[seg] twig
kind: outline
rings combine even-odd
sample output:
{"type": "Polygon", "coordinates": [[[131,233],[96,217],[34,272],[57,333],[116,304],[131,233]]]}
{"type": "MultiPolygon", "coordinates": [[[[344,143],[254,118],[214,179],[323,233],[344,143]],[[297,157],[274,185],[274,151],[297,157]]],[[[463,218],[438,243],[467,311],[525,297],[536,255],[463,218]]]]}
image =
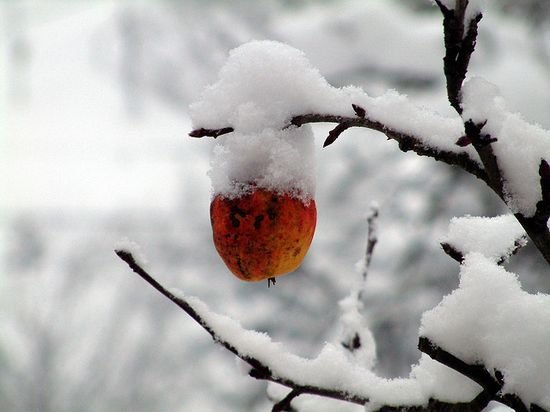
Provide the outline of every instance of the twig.
{"type": "MultiPolygon", "coordinates": [[[[519,412],[527,412],[530,410],[516,394],[505,394],[501,392],[504,385],[503,375],[500,371],[495,371],[495,376],[492,375],[483,364],[478,364],[472,365],[467,363],[435,344],[425,337],[419,337],[418,349],[429,356],[433,359],[471,379],[483,388],[482,392],[484,399],[494,400],[512,408],[519,412]]],[[[531,404],[531,410],[538,410],[545,411],[539,405],[531,404]]]]}
{"type": "Polygon", "coordinates": [[[378,241],[377,227],[377,223],[379,212],[377,205],[372,204],[370,209],[371,209],[369,214],[367,217],[367,244],[365,252],[365,262],[363,270],[363,279],[365,282],[367,275],[368,269],[369,269],[375,247],[378,241]]]}
{"type": "Polygon", "coordinates": [[[323,148],[324,148],[330,145],[335,142],[342,132],[343,132],[354,125],[347,122],[343,122],[341,123],[340,123],[333,129],[329,132],[328,136],[325,140],[323,144],[323,148]]]}
{"type": "Polygon", "coordinates": [[[342,346],[355,356],[357,361],[362,361],[357,357],[362,351],[369,350],[364,346],[374,339],[367,326],[361,321],[357,323],[349,319],[363,318],[364,296],[368,271],[375,246],[378,240],[377,235],[377,220],[379,213],[377,205],[373,203],[367,216],[367,241],[364,258],[361,269],[361,279],[346,298],[341,302],[346,302],[344,306],[341,321],[343,328],[343,335],[340,342],[342,346]]]}
{"type": "Polygon", "coordinates": [[[291,404],[292,400],[298,396],[299,396],[303,393],[301,391],[294,389],[288,393],[286,397],[279,401],[280,402],[275,403],[272,409],[272,412],[279,412],[292,411],[291,404]]]}
{"type": "MultiPolygon", "coordinates": [[[[468,67],[471,56],[475,48],[478,24],[483,15],[479,14],[469,21],[465,23],[465,12],[468,5],[468,0],[456,0],[455,9],[449,9],[439,0],[435,0],[443,15],[444,41],[445,45],[444,70],[446,79],[448,99],[451,105],[458,113],[462,115],[461,96],[462,86],[468,67]]],[[[493,191],[507,204],[507,198],[504,192],[503,176],[491,144],[499,138],[482,133],[485,123],[475,123],[470,119],[465,119],[464,123],[466,135],[457,140],[456,144],[461,147],[472,144],[476,150],[483,165],[481,174],[482,178],[493,191]]],[[[546,160],[542,159],[539,171],[541,178],[542,201],[538,203],[535,216],[527,217],[520,213],[514,214],[518,221],[523,227],[546,261],[550,264],[550,232],[547,226],[547,222],[550,215],[550,168],[546,160]]]]}
{"type": "Polygon", "coordinates": [[[470,402],[450,403],[439,401],[431,398],[426,406],[411,406],[407,407],[399,406],[385,406],[377,410],[376,412],[478,412],[483,410],[488,405],[491,400],[485,391],[483,391],[470,402]]]}
{"type": "Polygon", "coordinates": [[[480,13],[467,23],[467,27],[465,27],[465,14],[468,4],[468,0],[457,0],[454,9],[449,9],[439,0],[435,0],[443,15],[445,54],[443,61],[446,80],[448,98],[451,105],[460,115],[462,112],[460,91],[466,75],[471,55],[475,49],[477,34],[478,23],[482,18],[482,14],[480,13]]]}
{"type": "Polygon", "coordinates": [[[470,173],[485,181],[486,177],[484,171],[477,162],[471,159],[467,153],[459,153],[441,150],[441,148],[431,147],[425,142],[415,136],[402,131],[395,130],[378,121],[370,119],[368,116],[362,117],[349,117],[311,113],[302,115],[294,116],[291,121],[291,124],[298,126],[309,123],[345,123],[355,127],[362,127],[378,131],[386,135],[390,139],[395,140],[398,144],[400,149],[405,152],[412,150],[417,154],[421,156],[427,156],[451,165],[459,166],[470,173]]]}
{"type": "MultiPolygon", "coordinates": [[[[216,343],[221,345],[251,366],[249,376],[259,379],[273,382],[293,389],[279,404],[279,408],[290,405],[291,400],[302,394],[316,395],[363,405],[369,402],[368,398],[340,390],[312,385],[297,384],[292,379],[273,375],[268,365],[253,357],[241,354],[236,346],[219,336],[216,332],[185,299],[176,296],[165,288],[137,263],[130,252],[123,250],[118,250],[114,252],[137,274],[159,292],[179,307],[209,333],[216,343]]],[[[432,399],[428,408],[419,406],[386,406],[379,409],[386,412],[393,411],[468,411],[481,409],[471,409],[472,404],[479,405],[487,399],[498,401],[519,411],[529,411],[523,402],[515,394],[503,394],[499,391],[503,388],[502,374],[496,373],[496,378],[489,373],[483,365],[470,365],[434,344],[427,338],[421,337],[419,341],[419,349],[434,359],[473,380],[481,386],[487,394],[482,396],[483,392],[470,402],[462,404],[449,404],[432,399]]],[[[545,412],[539,405],[532,405],[532,411],[545,412]]]]}
{"type": "Polygon", "coordinates": [[[197,129],[194,130],[189,133],[189,136],[197,138],[205,137],[207,136],[211,137],[216,138],[221,135],[233,132],[235,130],[231,127],[224,127],[226,128],[214,129],[207,129],[203,128],[197,129]]]}
{"type": "Polygon", "coordinates": [[[453,259],[460,263],[462,263],[464,259],[464,257],[463,253],[458,250],[447,242],[443,242],[440,244],[444,252],[453,259]]]}
{"type": "MultiPolygon", "coordinates": [[[[516,254],[526,243],[526,236],[524,235],[519,238],[515,240],[512,250],[507,253],[506,255],[500,256],[498,260],[496,261],[497,265],[501,265],[507,262],[509,257],[516,254]]],[[[458,262],[462,263],[464,259],[464,253],[456,248],[456,247],[447,242],[442,242],[440,245],[445,253],[452,258],[458,262]]]]}
{"type": "MultiPolygon", "coordinates": [[[[430,147],[426,142],[415,136],[404,131],[395,130],[378,121],[370,119],[368,116],[347,117],[328,114],[310,113],[295,116],[290,120],[290,125],[299,126],[310,123],[333,123],[344,124],[346,129],[350,127],[361,127],[378,131],[386,135],[390,139],[395,140],[398,144],[400,149],[405,152],[412,150],[418,155],[430,157],[447,164],[460,167],[480,179],[486,182],[486,174],[482,167],[465,152],[460,153],[442,150],[436,147],[430,147]]],[[[234,131],[229,127],[221,129],[200,129],[194,130],[189,134],[195,137],[211,136],[215,137],[234,131]]],[[[356,105],[353,105],[355,110],[365,110],[356,105]]],[[[337,138],[343,130],[336,130],[337,138]]]]}
{"type": "Polygon", "coordinates": [[[289,378],[273,375],[268,365],[253,357],[241,354],[235,345],[219,336],[216,332],[185,299],[176,296],[165,288],[137,263],[130,252],[123,250],[116,250],[115,253],[121,259],[137,274],[164,296],[177,305],[210,334],[214,341],[222,346],[251,366],[249,376],[257,379],[269,381],[288,387],[301,394],[307,394],[316,395],[363,405],[367,403],[369,399],[359,395],[339,390],[311,385],[298,384],[289,378]]]}

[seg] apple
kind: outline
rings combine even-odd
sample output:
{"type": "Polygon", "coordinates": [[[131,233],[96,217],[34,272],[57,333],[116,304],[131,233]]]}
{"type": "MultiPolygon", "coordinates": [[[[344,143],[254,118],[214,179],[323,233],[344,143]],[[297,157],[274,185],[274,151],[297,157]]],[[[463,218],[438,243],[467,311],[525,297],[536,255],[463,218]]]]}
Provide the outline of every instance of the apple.
{"type": "Polygon", "coordinates": [[[316,207],[314,199],[303,200],[293,195],[260,188],[252,188],[252,190],[237,197],[229,197],[219,194],[214,197],[210,206],[210,214],[214,244],[218,253],[231,272],[240,279],[248,281],[272,280],[276,277],[293,271],[300,265],[310,246],[316,226],[316,207]]]}

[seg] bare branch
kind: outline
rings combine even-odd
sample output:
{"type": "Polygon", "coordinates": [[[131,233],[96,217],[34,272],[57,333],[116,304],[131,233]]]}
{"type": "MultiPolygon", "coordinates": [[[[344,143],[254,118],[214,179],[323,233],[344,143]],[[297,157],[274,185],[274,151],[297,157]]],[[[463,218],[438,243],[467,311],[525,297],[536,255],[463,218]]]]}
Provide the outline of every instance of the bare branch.
{"type": "Polygon", "coordinates": [[[301,395],[302,393],[301,391],[294,389],[288,393],[286,397],[279,401],[280,402],[275,403],[272,409],[272,412],[279,412],[292,411],[295,409],[292,409],[291,404],[292,400],[301,395]]]}
{"type": "Polygon", "coordinates": [[[464,259],[464,257],[463,253],[458,250],[448,243],[444,242],[440,244],[444,252],[453,259],[460,263],[462,263],[464,259]]]}
{"type": "Polygon", "coordinates": [[[197,138],[205,137],[207,136],[211,137],[216,138],[221,135],[233,132],[235,130],[231,127],[224,127],[226,128],[216,129],[207,129],[203,128],[197,129],[194,130],[189,133],[189,136],[197,138]]]}
{"type": "Polygon", "coordinates": [[[445,54],[443,61],[444,63],[444,72],[446,79],[448,99],[452,107],[460,114],[462,113],[461,100],[460,92],[466,75],[470,59],[476,44],[478,23],[482,18],[482,14],[478,14],[471,20],[465,23],[465,14],[468,4],[468,0],[457,0],[454,9],[449,9],[439,0],[435,0],[443,15],[445,54]]]}
{"type": "Polygon", "coordinates": [[[328,146],[336,141],[336,140],[340,135],[343,132],[349,128],[352,127],[352,124],[345,122],[343,122],[338,124],[335,128],[330,131],[327,138],[326,139],[323,144],[323,148],[328,146]]]}
{"type": "Polygon", "coordinates": [[[366,280],[368,268],[370,267],[370,265],[375,247],[378,241],[377,227],[377,223],[379,212],[377,205],[371,205],[371,209],[369,214],[367,217],[367,244],[365,252],[365,263],[363,271],[363,280],[366,280]]]}
{"type": "Polygon", "coordinates": [[[550,215],[550,165],[545,159],[541,159],[539,167],[539,172],[541,189],[542,199],[537,205],[537,211],[541,214],[550,215]]]}

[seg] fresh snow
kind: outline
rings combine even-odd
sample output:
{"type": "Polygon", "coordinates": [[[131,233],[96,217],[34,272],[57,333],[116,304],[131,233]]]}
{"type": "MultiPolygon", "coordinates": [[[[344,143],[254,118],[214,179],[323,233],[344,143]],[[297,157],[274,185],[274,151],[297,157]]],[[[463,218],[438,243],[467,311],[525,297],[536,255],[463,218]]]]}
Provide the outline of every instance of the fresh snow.
{"type": "Polygon", "coordinates": [[[482,363],[491,374],[495,369],[503,373],[505,385],[502,392],[516,394],[528,405],[533,402],[544,408],[550,408],[550,381],[547,374],[550,369],[550,351],[546,350],[550,340],[550,296],[546,294],[529,294],[523,290],[516,275],[495,264],[493,260],[479,253],[469,253],[461,267],[459,288],[444,298],[437,307],[423,315],[420,333],[442,348],[468,363],[473,364],[482,363]]]}
{"type": "MultiPolygon", "coordinates": [[[[288,352],[283,344],[274,341],[265,333],[245,329],[239,322],[227,316],[216,313],[197,297],[185,296],[180,290],[172,289],[173,294],[186,301],[211,328],[219,341],[228,343],[237,350],[240,356],[256,359],[269,368],[274,377],[286,379],[302,385],[310,385],[342,391],[370,399],[367,410],[375,409],[383,405],[425,405],[431,397],[437,396],[441,400],[451,402],[462,402],[470,400],[480,391],[479,386],[458,373],[424,356],[413,368],[409,378],[388,379],[379,377],[369,370],[360,366],[354,361],[349,359],[341,348],[327,342],[316,358],[306,359],[288,352]]],[[[240,370],[247,371],[241,365],[240,370]]]]}
{"type": "Polygon", "coordinates": [[[190,112],[194,128],[204,128],[211,129],[233,127],[235,132],[219,137],[219,147],[215,149],[211,174],[214,193],[235,196],[239,194],[239,188],[249,188],[249,183],[282,191],[313,193],[313,163],[311,157],[312,148],[308,141],[311,135],[307,126],[301,126],[307,131],[300,132],[288,127],[293,116],[311,113],[356,117],[351,104],[357,104],[365,109],[368,117],[385,125],[390,129],[414,136],[427,146],[441,151],[466,152],[473,159],[477,159],[477,155],[471,147],[465,148],[458,147],[455,142],[463,133],[463,125],[459,116],[445,117],[425,108],[414,105],[403,95],[391,90],[381,96],[371,97],[358,87],[335,88],[331,86],[309,62],[301,51],[279,42],[269,41],[252,41],[233,50],[221,71],[217,82],[206,88],[200,100],[190,105],[190,112]]]}
{"type": "Polygon", "coordinates": [[[209,175],[212,181],[213,190],[214,194],[222,194],[227,197],[237,197],[249,191],[254,187],[269,189],[281,193],[287,193],[301,199],[305,202],[313,197],[315,186],[315,170],[313,136],[310,126],[298,128],[293,127],[282,130],[265,129],[254,134],[244,134],[237,132],[226,138],[221,138],[220,143],[214,149],[209,175]]]}
{"type": "Polygon", "coordinates": [[[504,215],[491,218],[469,216],[457,218],[456,217],[451,220],[447,236],[442,239],[442,243],[447,243],[464,256],[471,252],[479,252],[496,263],[508,258],[517,247],[517,245],[523,246],[527,243],[525,232],[513,215],[504,215]]]}
{"type": "Polygon", "coordinates": [[[479,124],[487,122],[481,131],[498,140],[491,144],[504,180],[504,189],[507,203],[513,213],[520,213],[527,217],[533,216],[536,211],[536,205],[542,198],[540,183],[539,166],[542,159],[550,160],[550,132],[537,125],[530,124],[524,120],[520,114],[509,112],[503,99],[500,95],[497,87],[480,77],[474,77],[464,84],[463,91],[463,106],[464,110],[462,116],[464,120],[471,120],[479,124]]]}

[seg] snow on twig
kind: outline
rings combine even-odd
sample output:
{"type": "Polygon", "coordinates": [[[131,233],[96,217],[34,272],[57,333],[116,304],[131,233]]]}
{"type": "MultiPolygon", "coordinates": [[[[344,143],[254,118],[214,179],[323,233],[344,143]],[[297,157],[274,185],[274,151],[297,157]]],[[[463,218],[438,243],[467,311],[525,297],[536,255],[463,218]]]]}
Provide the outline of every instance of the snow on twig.
{"type": "MultiPolygon", "coordinates": [[[[267,335],[260,333],[243,329],[237,322],[227,317],[210,312],[204,303],[195,298],[178,296],[164,287],[139,265],[130,252],[123,250],[117,250],[116,254],[121,259],[137,274],[159,292],[178,306],[210,334],[214,341],[221,345],[251,366],[249,375],[257,379],[266,380],[286,386],[295,390],[297,394],[312,394],[346,401],[359,404],[366,404],[370,399],[364,394],[346,391],[346,384],[352,387],[358,385],[351,385],[348,379],[344,378],[343,385],[336,385],[342,388],[337,390],[329,385],[324,386],[317,384],[322,382],[323,378],[322,369],[316,368],[305,359],[285,353],[277,343],[272,342],[267,335]],[[284,372],[287,368],[291,370],[309,369],[311,376],[317,375],[319,382],[311,384],[305,383],[291,376],[285,376],[284,372]]],[[[349,370],[342,374],[336,373],[332,378],[334,384],[338,379],[338,375],[344,376],[349,370]]],[[[357,373],[351,373],[352,378],[358,379],[357,373]]]]}
{"type": "Polygon", "coordinates": [[[273,342],[267,334],[244,329],[237,321],[211,311],[203,302],[196,298],[183,296],[180,292],[171,291],[165,288],[137,263],[131,253],[125,250],[117,250],[116,254],[137,274],[164,296],[174,303],[208,332],[215,341],[234,354],[250,366],[249,376],[279,384],[293,389],[287,396],[273,406],[282,410],[300,395],[315,395],[362,405],[369,404],[369,410],[381,409],[418,411],[439,410],[470,411],[471,400],[476,398],[476,390],[469,380],[457,373],[428,359],[421,359],[420,363],[414,367],[410,377],[391,379],[380,378],[370,371],[348,360],[341,350],[328,343],[315,359],[306,359],[286,352],[281,344],[273,342]],[[446,401],[438,401],[429,397],[434,394],[444,397],[446,401]]]}
{"type": "MultiPolygon", "coordinates": [[[[396,141],[403,152],[412,151],[421,156],[430,157],[447,164],[460,167],[480,179],[486,181],[486,173],[480,165],[478,161],[474,160],[467,152],[463,152],[451,150],[446,150],[436,145],[430,144],[430,140],[427,136],[422,138],[407,131],[398,129],[387,125],[366,115],[365,117],[346,116],[329,114],[313,113],[307,113],[293,116],[288,125],[300,126],[311,123],[337,123],[342,126],[333,130],[331,135],[324,141],[324,147],[332,144],[343,131],[351,127],[361,127],[381,132],[389,139],[396,141]]],[[[196,129],[189,133],[194,137],[217,137],[223,134],[231,133],[233,129],[229,127],[221,129],[196,129]]],[[[441,118],[442,122],[446,119],[441,118]]]]}
{"type": "Polygon", "coordinates": [[[367,216],[367,239],[365,251],[365,255],[359,265],[360,277],[348,296],[340,301],[339,304],[342,312],[340,320],[342,331],[340,341],[341,345],[349,352],[355,361],[370,369],[373,369],[376,359],[376,346],[374,337],[370,330],[363,313],[364,307],[363,299],[366,286],[367,275],[375,246],[378,240],[377,233],[377,221],[379,212],[377,204],[373,203],[367,216]]]}
{"type": "Polygon", "coordinates": [[[527,244],[527,238],[524,230],[519,224],[513,215],[503,215],[492,218],[476,217],[469,216],[458,218],[453,218],[450,223],[448,233],[441,242],[442,249],[451,257],[461,263],[466,255],[471,252],[478,252],[500,265],[507,262],[510,256],[516,253],[519,249],[527,244]]]}

